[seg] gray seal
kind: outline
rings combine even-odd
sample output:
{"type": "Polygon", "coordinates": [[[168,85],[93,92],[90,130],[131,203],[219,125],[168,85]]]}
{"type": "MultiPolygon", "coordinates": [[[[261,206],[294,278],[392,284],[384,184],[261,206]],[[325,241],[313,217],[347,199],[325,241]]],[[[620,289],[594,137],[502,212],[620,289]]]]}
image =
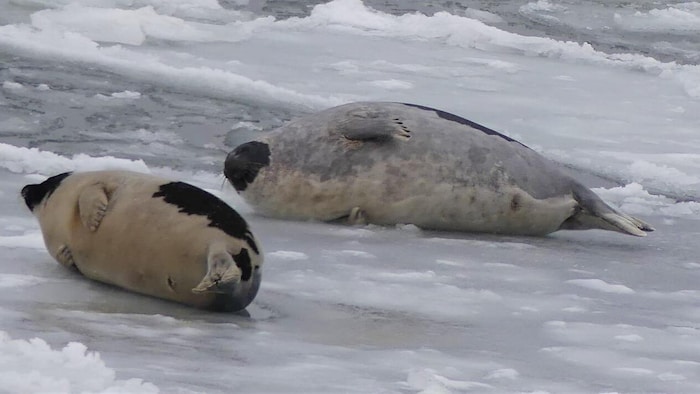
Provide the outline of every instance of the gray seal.
{"type": "Polygon", "coordinates": [[[79,173],[64,173],[49,178],[42,183],[25,186],[21,192],[27,206],[38,219],[46,247],[51,255],[64,266],[75,269],[86,277],[133,291],[197,307],[225,311],[243,310],[256,297],[261,279],[262,253],[246,222],[236,211],[214,195],[186,183],[167,180],[149,175],[125,171],[95,171],[79,173]]]}
{"type": "Polygon", "coordinates": [[[376,102],[358,102],[339,106],[294,120],[256,140],[241,144],[228,154],[224,166],[224,174],[240,195],[259,213],[274,218],[329,221],[346,218],[350,223],[413,224],[425,229],[529,235],[543,235],[562,229],[604,229],[642,237],[654,229],[649,224],[613,209],[589,189],[560,171],[557,165],[516,140],[464,118],[440,110],[412,104],[376,102]]]}

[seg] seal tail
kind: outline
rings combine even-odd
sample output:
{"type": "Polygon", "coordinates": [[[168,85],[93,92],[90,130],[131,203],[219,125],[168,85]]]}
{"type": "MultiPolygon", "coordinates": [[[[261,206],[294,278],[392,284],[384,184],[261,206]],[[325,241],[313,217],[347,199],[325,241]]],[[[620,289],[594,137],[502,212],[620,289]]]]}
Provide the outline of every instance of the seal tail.
{"type": "Polygon", "coordinates": [[[644,237],[649,232],[654,231],[654,228],[649,224],[639,219],[618,211],[608,205],[604,202],[594,193],[588,189],[580,185],[575,185],[573,188],[574,197],[578,204],[576,212],[562,224],[561,229],[600,229],[614,231],[635,236],[644,237]]]}

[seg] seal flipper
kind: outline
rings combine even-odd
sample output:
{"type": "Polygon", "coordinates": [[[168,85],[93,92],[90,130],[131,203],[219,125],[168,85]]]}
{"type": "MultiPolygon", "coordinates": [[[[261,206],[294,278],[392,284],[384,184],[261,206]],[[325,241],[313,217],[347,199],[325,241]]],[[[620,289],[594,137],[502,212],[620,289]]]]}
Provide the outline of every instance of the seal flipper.
{"type": "Polygon", "coordinates": [[[399,118],[392,118],[387,112],[372,110],[364,108],[360,108],[348,112],[337,124],[337,131],[349,140],[387,142],[396,136],[408,140],[411,136],[411,132],[403,123],[399,118]]]}
{"type": "Polygon", "coordinates": [[[55,258],[59,263],[69,268],[77,268],[72,253],[70,249],[67,245],[63,244],[58,248],[56,253],[55,258]]]}
{"type": "Polygon", "coordinates": [[[191,290],[194,293],[214,292],[212,293],[227,292],[224,287],[239,283],[241,279],[242,273],[223,243],[214,243],[209,245],[207,264],[208,269],[206,275],[198,285],[191,290]]]}
{"type": "Polygon", "coordinates": [[[600,229],[616,231],[626,234],[642,237],[646,236],[648,232],[654,231],[653,227],[641,220],[617,211],[605,203],[594,193],[580,184],[574,184],[573,188],[574,198],[579,204],[575,213],[566,220],[560,227],[560,229],[600,229]]]}
{"type": "Polygon", "coordinates": [[[359,207],[355,207],[351,209],[347,219],[348,224],[353,225],[364,225],[368,224],[366,212],[359,207]]]}
{"type": "Polygon", "coordinates": [[[96,231],[105,215],[109,201],[107,192],[104,185],[100,183],[96,183],[85,188],[80,194],[78,198],[78,202],[79,214],[83,225],[91,231],[96,231]]]}

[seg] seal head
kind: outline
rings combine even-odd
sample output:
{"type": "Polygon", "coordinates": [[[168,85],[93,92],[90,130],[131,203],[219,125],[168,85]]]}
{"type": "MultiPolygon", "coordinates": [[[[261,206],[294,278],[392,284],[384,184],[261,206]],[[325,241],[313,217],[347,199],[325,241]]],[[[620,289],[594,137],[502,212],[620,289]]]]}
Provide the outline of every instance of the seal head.
{"type": "Polygon", "coordinates": [[[66,172],[51,177],[39,184],[33,184],[27,185],[21,190],[21,194],[29,210],[33,212],[36,206],[38,205],[52,194],[60,185],[63,179],[71,175],[71,172],[66,172]]]}
{"type": "Polygon", "coordinates": [[[244,191],[256,178],[260,169],[270,164],[270,150],[268,144],[258,141],[252,141],[240,145],[227,155],[224,167],[224,175],[230,182],[238,192],[244,191]]]}
{"type": "MultiPolygon", "coordinates": [[[[218,294],[211,309],[231,311],[244,309],[255,297],[259,289],[261,278],[260,265],[252,263],[248,249],[242,247],[238,254],[232,254],[227,250],[219,250],[218,245],[210,245],[209,250],[207,274],[197,287],[191,290],[195,293],[205,293],[209,292],[218,294]]],[[[178,207],[178,211],[182,214],[204,216],[209,220],[209,227],[217,228],[230,236],[242,240],[252,252],[259,256],[260,250],[246,221],[234,210],[218,198],[204,190],[183,182],[170,182],[160,185],[158,192],[153,194],[153,198],[162,198],[167,203],[178,207]]]]}

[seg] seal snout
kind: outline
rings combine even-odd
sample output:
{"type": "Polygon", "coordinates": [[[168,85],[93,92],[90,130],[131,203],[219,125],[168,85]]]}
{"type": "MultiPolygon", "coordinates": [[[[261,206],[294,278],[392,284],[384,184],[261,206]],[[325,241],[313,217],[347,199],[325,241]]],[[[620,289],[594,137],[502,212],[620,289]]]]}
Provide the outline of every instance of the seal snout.
{"type": "Polygon", "coordinates": [[[227,155],[224,166],[224,175],[238,192],[244,191],[256,178],[260,169],[270,164],[270,150],[268,144],[257,141],[251,141],[238,146],[227,155]]]}
{"type": "Polygon", "coordinates": [[[21,195],[25,203],[32,212],[39,201],[36,201],[36,189],[40,186],[35,184],[31,184],[23,187],[21,191],[21,195]]]}

